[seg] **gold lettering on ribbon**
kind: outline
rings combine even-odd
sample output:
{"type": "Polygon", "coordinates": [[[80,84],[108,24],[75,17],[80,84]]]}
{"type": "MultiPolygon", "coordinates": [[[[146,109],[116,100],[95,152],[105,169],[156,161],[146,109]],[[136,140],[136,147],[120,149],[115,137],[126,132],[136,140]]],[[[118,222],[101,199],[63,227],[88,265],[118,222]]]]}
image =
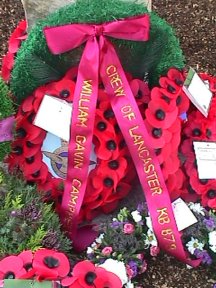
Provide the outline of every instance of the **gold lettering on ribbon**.
{"type": "MultiPolygon", "coordinates": [[[[152,196],[160,196],[163,192],[155,166],[151,157],[150,156],[150,151],[146,146],[143,137],[135,131],[139,129],[139,125],[129,128],[129,134],[133,141],[134,146],[136,146],[137,154],[143,165],[143,170],[146,175],[146,180],[151,192],[152,196]]],[[[166,241],[168,250],[173,250],[177,249],[177,246],[174,233],[172,229],[166,226],[171,222],[169,215],[168,210],[165,206],[165,208],[157,209],[158,216],[157,220],[160,225],[165,225],[164,229],[161,230],[161,234],[162,238],[166,241]]],[[[126,96],[126,94],[123,86],[123,82],[117,70],[117,66],[111,65],[107,67],[106,72],[110,80],[110,84],[114,91],[116,97],[122,96],[126,96]]],[[[126,105],[121,108],[121,112],[123,117],[131,121],[135,119],[135,113],[130,105],[126,105]]]]}
{"type": "MultiPolygon", "coordinates": [[[[170,228],[166,228],[161,231],[161,235],[166,242],[167,240],[167,247],[165,247],[169,250],[173,250],[177,249],[176,241],[174,233],[172,229],[170,228]]],[[[158,223],[161,225],[165,225],[170,223],[171,221],[169,216],[168,211],[166,207],[158,209],[157,208],[158,218],[158,223]]]]}
{"type": "Polygon", "coordinates": [[[83,167],[84,157],[85,146],[84,145],[86,141],[87,140],[85,136],[79,135],[76,136],[75,144],[76,144],[74,156],[74,168],[79,169],[81,169],[83,167]]]}
{"type": "Polygon", "coordinates": [[[119,72],[118,74],[116,66],[112,65],[111,65],[107,67],[106,72],[107,74],[110,79],[110,83],[112,87],[114,90],[115,96],[119,97],[122,96],[126,96],[126,94],[123,85],[122,79],[120,77],[119,72]]]}
{"type": "Polygon", "coordinates": [[[73,218],[72,216],[75,212],[76,205],[82,183],[79,179],[74,178],[72,181],[71,189],[70,194],[70,202],[69,200],[68,208],[67,219],[65,219],[65,221],[68,225],[72,223],[73,218]]]}
{"type": "Polygon", "coordinates": [[[84,80],[83,82],[82,89],[80,94],[80,98],[78,104],[78,112],[79,110],[78,119],[78,123],[75,125],[82,127],[87,127],[87,123],[89,114],[88,112],[89,108],[86,104],[86,102],[88,102],[91,100],[89,99],[92,94],[92,80],[84,80]]]}
{"type": "Polygon", "coordinates": [[[136,130],[139,129],[139,125],[132,127],[129,129],[129,133],[131,137],[133,140],[134,145],[136,146],[139,158],[142,161],[143,165],[143,170],[146,175],[148,185],[151,191],[153,196],[162,194],[163,192],[160,182],[151,157],[149,157],[150,153],[148,149],[145,145],[144,138],[143,140],[142,136],[136,133],[136,130]]]}

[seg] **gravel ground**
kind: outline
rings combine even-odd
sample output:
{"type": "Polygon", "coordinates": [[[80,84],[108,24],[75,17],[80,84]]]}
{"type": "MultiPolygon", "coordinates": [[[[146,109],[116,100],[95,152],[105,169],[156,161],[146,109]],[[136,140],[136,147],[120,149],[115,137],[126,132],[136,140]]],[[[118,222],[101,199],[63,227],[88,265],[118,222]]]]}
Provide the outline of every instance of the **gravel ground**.
{"type": "MultiPolygon", "coordinates": [[[[216,0],[153,0],[153,8],[160,16],[165,18],[176,30],[176,32],[180,39],[182,47],[186,56],[187,65],[199,69],[199,71],[205,71],[216,75],[216,67],[215,63],[216,53],[216,0]]],[[[148,271],[140,282],[146,288],[190,288],[194,287],[199,288],[211,288],[216,281],[216,273],[203,268],[188,270],[184,264],[180,263],[174,259],[167,256],[163,256],[150,262],[148,271]]],[[[19,0],[0,0],[0,63],[2,56],[6,51],[8,35],[24,15],[21,4],[19,0]]]]}

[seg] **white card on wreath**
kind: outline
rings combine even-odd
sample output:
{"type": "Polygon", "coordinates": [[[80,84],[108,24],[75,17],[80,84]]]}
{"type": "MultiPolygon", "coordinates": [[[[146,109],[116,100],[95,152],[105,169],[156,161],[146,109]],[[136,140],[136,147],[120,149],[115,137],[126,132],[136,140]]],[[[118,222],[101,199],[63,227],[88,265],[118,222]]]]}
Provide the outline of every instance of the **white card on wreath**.
{"type": "Polygon", "coordinates": [[[71,104],[66,101],[51,96],[45,95],[38,110],[37,114],[34,121],[34,125],[35,125],[57,136],[66,141],[69,141],[70,135],[70,126],[72,114],[72,104],[71,104]]]}
{"type": "Polygon", "coordinates": [[[180,198],[179,198],[172,202],[172,206],[176,223],[179,232],[194,224],[198,222],[198,221],[190,209],[184,201],[180,198]]]}
{"type": "Polygon", "coordinates": [[[195,71],[194,69],[190,68],[188,75],[184,83],[183,90],[186,94],[190,100],[205,117],[208,117],[209,107],[210,109],[211,102],[213,95],[213,93],[209,90],[209,86],[208,83],[203,82],[201,78],[199,76],[195,71]]]}
{"type": "Polygon", "coordinates": [[[199,179],[216,179],[216,142],[204,142],[194,141],[193,144],[195,152],[197,163],[198,173],[199,179]]]}

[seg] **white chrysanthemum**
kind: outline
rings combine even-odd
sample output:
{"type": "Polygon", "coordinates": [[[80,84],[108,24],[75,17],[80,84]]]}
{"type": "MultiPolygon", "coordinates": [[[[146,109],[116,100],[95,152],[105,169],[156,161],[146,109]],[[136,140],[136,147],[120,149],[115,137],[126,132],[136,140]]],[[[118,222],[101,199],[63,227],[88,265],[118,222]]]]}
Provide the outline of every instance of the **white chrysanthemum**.
{"type": "Polygon", "coordinates": [[[191,238],[191,239],[186,245],[189,252],[193,255],[196,249],[203,250],[204,246],[205,245],[201,242],[199,242],[199,240],[192,237],[191,238]]]}
{"type": "Polygon", "coordinates": [[[128,281],[124,287],[127,288],[134,288],[135,287],[133,283],[130,281],[129,282],[128,281]]]}
{"type": "Polygon", "coordinates": [[[117,275],[121,281],[122,283],[122,285],[124,285],[128,282],[128,278],[127,276],[125,264],[123,262],[112,259],[108,259],[102,264],[98,266],[101,267],[107,270],[108,271],[113,273],[117,275]]]}
{"type": "Polygon", "coordinates": [[[93,251],[92,247],[88,247],[86,252],[87,254],[91,254],[94,253],[94,249],[93,251]]]}
{"type": "Polygon", "coordinates": [[[104,237],[104,233],[103,233],[101,234],[100,234],[98,238],[95,239],[95,242],[99,244],[101,244],[104,237]]]}
{"type": "Polygon", "coordinates": [[[136,211],[131,212],[131,214],[133,218],[136,223],[141,221],[142,220],[142,216],[141,216],[139,211],[135,210],[136,211]]]}
{"type": "Polygon", "coordinates": [[[194,203],[190,202],[188,205],[190,209],[194,212],[198,214],[202,214],[200,215],[205,216],[205,212],[203,211],[205,211],[204,207],[201,206],[200,203],[194,203]]]}
{"type": "Polygon", "coordinates": [[[157,240],[154,233],[149,229],[147,232],[147,235],[145,240],[145,244],[148,246],[152,245],[153,246],[158,246],[157,240]]]}
{"type": "Polygon", "coordinates": [[[152,231],[153,231],[153,229],[152,222],[150,217],[145,217],[147,227],[152,231]]]}
{"type": "Polygon", "coordinates": [[[209,233],[208,235],[209,241],[208,239],[210,249],[215,253],[216,253],[216,231],[213,231],[209,233]]]}

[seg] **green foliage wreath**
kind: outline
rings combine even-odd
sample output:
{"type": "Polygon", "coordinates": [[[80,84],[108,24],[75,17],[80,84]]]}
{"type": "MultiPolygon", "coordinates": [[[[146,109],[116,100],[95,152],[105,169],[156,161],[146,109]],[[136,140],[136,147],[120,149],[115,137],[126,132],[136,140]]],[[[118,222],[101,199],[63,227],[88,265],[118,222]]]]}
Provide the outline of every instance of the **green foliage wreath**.
{"type": "MultiPolygon", "coordinates": [[[[43,27],[50,26],[61,25],[71,23],[100,23],[111,20],[124,18],[130,16],[144,13],[148,13],[144,5],[131,2],[126,2],[119,0],[77,0],[75,4],[69,5],[62,8],[54,13],[49,15],[46,19],[40,20],[30,32],[27,39],[23,44],[18,54],[12,75],[11,86],[13,92],[19,101],[28,96],[36,88],[50,81],[60,79],[72,65],[77,65],[79,61],[82,51],[82,47],[59,56],[54,56],[49,51],[43,33],[43,27]]],[[[184,67],[184,58],[181,51],[178,40],[175,36],[172,28],[161,18],[152,12],[150,13],[151,25],[150,40],[147,42],[140,42],[117,40],[113,40],[125,70],[131,73],[135,77],[143,78],[146,77],[149,81],[150,85],[156,84],[160,75],[166,73],[169,67],[174,66],[180,68],[184,67]]]]}

